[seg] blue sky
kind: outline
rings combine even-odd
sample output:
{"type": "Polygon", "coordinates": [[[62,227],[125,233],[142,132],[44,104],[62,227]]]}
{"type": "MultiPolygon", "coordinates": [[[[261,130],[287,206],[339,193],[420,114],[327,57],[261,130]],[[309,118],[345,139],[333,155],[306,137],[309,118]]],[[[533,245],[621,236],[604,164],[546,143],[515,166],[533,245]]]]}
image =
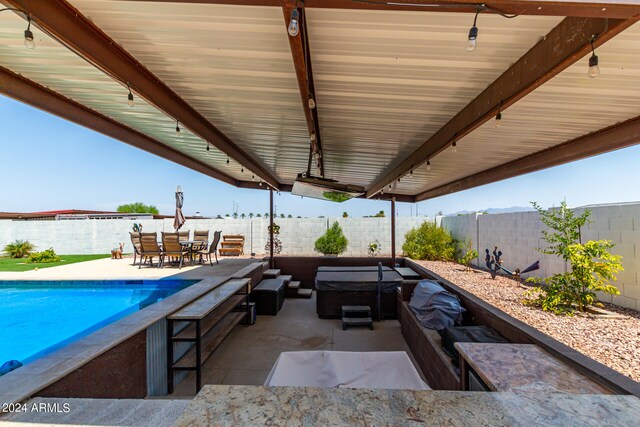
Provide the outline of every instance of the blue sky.
{"type": "MultiPolygon", "coordinates": [[[[268,211],[268,195],[266,191],[238,189],[59,118],[7,98],[0,96],[0,115],[2,119],[0,180],[3,184],[0,211],[23,212],[63,209],[115,210],[119,204],[138,201],[156,205],[163,214],[173,214],[175,186],[180,185],[185,193],[185,214],[190,215],[198,211],[207,216],[232,213],[234,202],[239,203],[239,213],[264,213],[268,211]]],[[[601,203],[640,201],[640,190],[636,184],[640,181],[640,145],[630,148],[415,204],[397,203],[398,215],[403,216],[416,215],[416,205],[420,215],[433,215],[439,211],[451,213],[463,210],[478,210],[516,206],[528,206],[530,201],[537,201],[543,206],[554,206],[564,199],[572,206],[601,203]]],[[[340,204],[297,197],[283,193],[275,198],[277,213],[305,216],[337,216],[346,211],[352,216],[370,215],[382,210],[389,214],[389,202],[354,200],[340,204]]]]}

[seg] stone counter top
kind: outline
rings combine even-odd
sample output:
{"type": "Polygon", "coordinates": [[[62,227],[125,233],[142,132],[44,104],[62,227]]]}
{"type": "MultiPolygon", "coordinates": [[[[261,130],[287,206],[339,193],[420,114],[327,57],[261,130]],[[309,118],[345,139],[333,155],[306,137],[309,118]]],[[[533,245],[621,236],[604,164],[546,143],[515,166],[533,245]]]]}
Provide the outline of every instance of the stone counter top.
{"type": "Polygon", "coordinates": [[[454,345],[464,359],[492,391],[506,391],[513,392],[536,391],[552,393],[590,394],[612,394],[610,390],[594,382],[590,378],[533,344],[521,344],[457,342],[454,345]]]}
{"type": "Polygon", "coordinates": [[[206,385],[176,422],[176,427],[221,426],[231,425],[248,426],[266,425],[273,426],[338,426],[381,425],[512,426],[556,425],[569,426],[635,426],[640,418],[640,399],[629,395],[577,395],[545,393],[529,393],[438,391],[387,390],[245,386],[206,385]]]}

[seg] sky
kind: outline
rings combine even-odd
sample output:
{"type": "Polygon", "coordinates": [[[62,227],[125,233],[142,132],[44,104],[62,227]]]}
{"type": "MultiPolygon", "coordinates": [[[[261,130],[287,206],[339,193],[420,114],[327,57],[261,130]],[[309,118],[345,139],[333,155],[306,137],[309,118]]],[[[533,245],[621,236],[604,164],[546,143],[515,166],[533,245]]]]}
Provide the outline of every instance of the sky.
{"type": "MultiPolygon", "coordinates": [[[[268,191],[239,189],[72,123],[0,95],[0,180],[1,184],[0,212],[29,212],[64,209],[115,210],[119,204],[138,202],[157,206],[161,214],[173,215],[175,205],[174,190],[180,184],[185,196],[184,211],[186,215],[200,214],[208,216],[232,214],[234,203],[239,205],[238,213],[264,213],[269,211],[268,191]]],[[[534,200],[544,207],[556,206],[563,200],[573,207],[592,204],[640,201],[640,145],[625,149],[415,204],[397,203],[397,215],[402,216],[432,216],[441,211],[446,215],[462,211],[480,211],[490,208],[527,207],[534,200]]],[[[337,203],[293,196],[286,192],[274,197],[276,213],[303,217],[340,216],[346,211],[351,217],[372,215],[381,210],[390,215],[390,201],[354,200],[343,203],[337,203]]]]}

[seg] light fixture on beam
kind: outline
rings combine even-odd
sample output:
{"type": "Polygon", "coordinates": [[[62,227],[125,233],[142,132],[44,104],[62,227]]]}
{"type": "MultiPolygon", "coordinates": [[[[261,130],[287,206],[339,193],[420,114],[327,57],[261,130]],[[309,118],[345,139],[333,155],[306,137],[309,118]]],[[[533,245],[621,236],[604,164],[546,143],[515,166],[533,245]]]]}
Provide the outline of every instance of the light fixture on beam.
{"type": "MultiPolygon", "coordinates": [[[[179,120],[176,120],[176,126],[175,131],[177,136],[180,137],[182,136],[181,130],[179,124],[179,120]]],[[[208,143],[207,146],[209,145],[208,143]]]]}
{"type": "Polygon", "coordinates": [[[310,93],[309,95],[308,102],[308,106],[311,110],[315,109],[316,105],[315,101],[312,95],[310,93]]]}
{"type": "Polygon", "coordinates": [[[228,156],[227,158],[226,163],[228,166],[230,164],[230,160],[228,156]]]}
{"type": "Polygon", "coordinates": [[[500,101],[498,105],[498,111],[496,116],[495,119],[494,127],[498,128],[499,127],[502,125],[502,116],[501,109],[502,101],[500,101]]]}
{"type": "Polygon", "coordinates": [[[127,87],[129,92],[128,94],[128,98],[127,103],[131,109],[135,104],[133,94],[132,94],[130,85],[131,84],[127,83],[127,87]]]}
{"type": "Polygon", "coordinates": [[[453,154],[454,153],[457,153],[458,149],[457,151],[457,144],[456,140],[454,140],[451,145],[452,149],[453,154]]]}
{"type": "MultiPolygon", "coordinates": [[[[290,20],[288,28],[288,32],[290,36],[295,37],[299,34],[300,25],[299,22],[300,15],[298,9],[297,11],[298,3],[296,0],[296,7],[292,10],[290,18],[290,20]]],[[[304,0],[302,3],[304,7],[304,0]]]]}
{"type": "Polygon", "coordinates": [[[599,65],[599,61],[598,57],[595,53],[594,47],[594,43],[596,38],[597,37],[593,36],[590,42],[592,51],[592,55],[589,59],[589,63],[588,74],[589,78],[596,78],[600,74],[599,65]]]}
{"type": "Polygon", "coordinates": [[[210,143],[207,141],[206,151],[209,152],[210,150],[210,143]]]}
{"type": "Polygon", "coordinates": [[[427,159],[427,163],[426,170],[429,171],[431,170],[431,164],[429,159],[427,159]]]}
{"type": "Polygon", "coordinates": [[[27,16],[28,25],[26,30],[24,32],[24,43],[25,47],[32,50],[35,49],[36,45],[34,40],[34,36],[32,31],[30,30],[31,20],[30,16],[27,16]]]}

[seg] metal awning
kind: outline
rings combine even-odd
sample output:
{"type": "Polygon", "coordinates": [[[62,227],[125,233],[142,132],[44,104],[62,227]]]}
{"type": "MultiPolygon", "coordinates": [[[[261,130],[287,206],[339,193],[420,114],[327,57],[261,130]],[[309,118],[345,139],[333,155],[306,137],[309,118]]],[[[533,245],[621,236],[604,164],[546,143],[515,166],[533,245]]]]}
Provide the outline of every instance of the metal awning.
{"type": "MultiPolygon", "coordinates": [[[[292,2],[271,0],[244,2],[231,0],[205,1],[57,0],[49,2],[0,0],[8,6],[20,8],[31,14],[37,49],[24,49],[22,35],[27,21],[20,14],[0,12],[0,92],[239,187],[288,190],[298,174],[308,169],[311,146],[318,151],[327,178],[367,188],[367,197],[417,201],[491,182],[639,142],[640,36],[640,5],[527,2],[522,15],[509,20],[490,9],[478,15],[478,49],[467,53],[464,47],[479,1],[446,8],[419,8],[420,0],[407,7],[340,0],[308,0],[300,40],[286,33],[292,2]],[[596,79],[586,77],[593,34],[602,72],[596,79]],[[136,100],[133,108],[127,107],[128,82],[136,100]],[[492,117],[502,109],[502,126],[495,128],[492,117]],[[306,101],[312,95],[317,109],[310,110],[306,101]],[[319,142],[309,142],[312,132],[319,142]],[[449,147],[456,140],[456,154],[449,147]]],[[[501,11],[510,12],[508,2],[500,1],[501,11]]]]}

